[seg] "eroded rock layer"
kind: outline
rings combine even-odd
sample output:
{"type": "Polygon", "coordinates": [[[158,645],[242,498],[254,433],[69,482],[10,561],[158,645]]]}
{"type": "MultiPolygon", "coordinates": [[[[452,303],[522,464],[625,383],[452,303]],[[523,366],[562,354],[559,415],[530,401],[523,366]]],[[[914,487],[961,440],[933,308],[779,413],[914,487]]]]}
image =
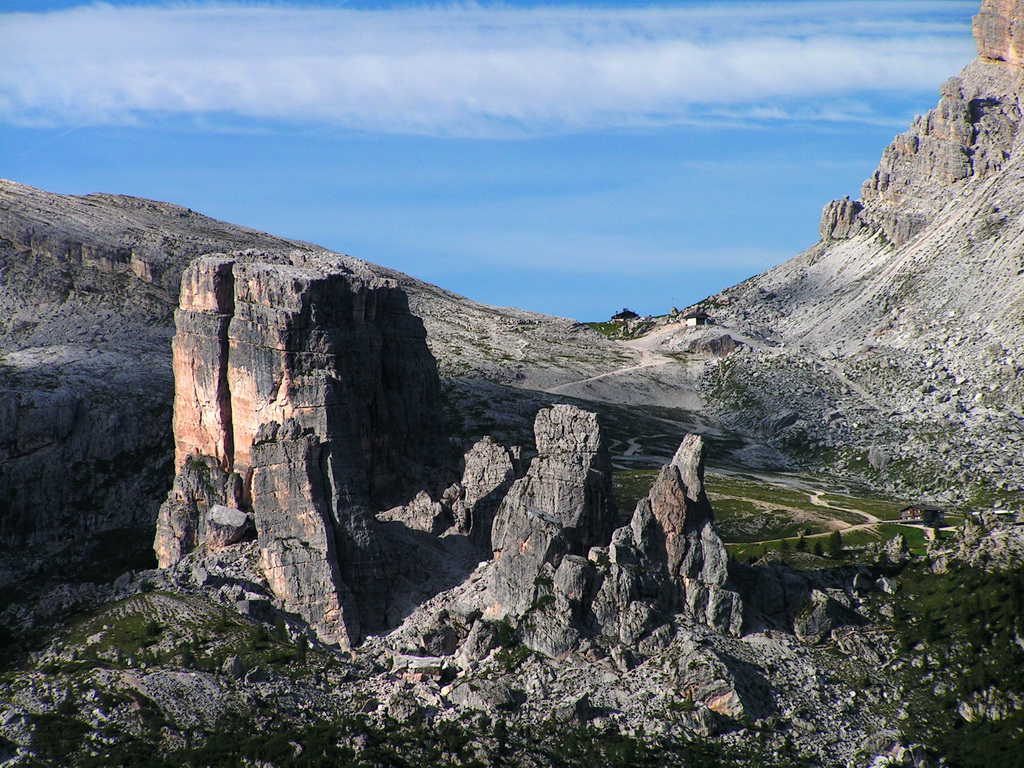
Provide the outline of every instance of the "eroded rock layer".
{"type": "Polygon", "coordinates": [[[983,0],[980,12],[974,17],[973,28],[978,47],[979,56],[987,59],[1001,61],[1018,65],[1024,63],[1024,2],[1020,0],[983,0]]]}

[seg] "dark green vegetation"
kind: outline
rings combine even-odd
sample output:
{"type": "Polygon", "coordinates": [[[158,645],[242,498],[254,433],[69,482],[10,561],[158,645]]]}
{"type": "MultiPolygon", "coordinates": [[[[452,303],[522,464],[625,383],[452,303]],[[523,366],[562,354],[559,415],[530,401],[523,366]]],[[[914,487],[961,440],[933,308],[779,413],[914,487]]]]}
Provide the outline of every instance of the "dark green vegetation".
{"type": "Polygon", "coordinates": [[[375,725],[363,716],[343,716],[334,721],[295,725],[279,721],[263,725],[239,716],[228,717],[211,729],[193,735],[191,745],[162,751],[155,746],[164,723],[153,723],[141,736],[106,727],[100,735],[109,743],[99,752],[86,737],[93,729],[69,715],[49,715],[36,717],[33,746],[41,766],[112,766],[156,768],[240,768],[257,763],[282,768],[377,768],[484,768],[495,766],[547,765],[568,768],[600,766],[610,768],[715,768],[722,766],[765,768],[810,765],[785,751],[769,756],[756,738],[744,747],[725,747],[709,741],[681,738],[630,736],[609,728],[551,722],[526,728],[472,712],[459,721],[430,721],[420,712],[402,722],[390,719],[375,725]]]}
{"type": "Polygon", "coordinates": [[[650,320],[637,319],[627,323],[612,321],[583,323],[589,328],[611,339],[618,340],[630,340],[642,337],[656,327],[656,321],[666,316],[661,316],[650,320]]]}
{"type": "Polygon", "coordinates": [[[912,714],[905,727],[907,737],[932,745],[957,768],[1019,768],[1024,765],[1024,712],[1003,706],[1007,696],[1024,697],[1024,652],[1017,639],[1024,637],[1024,570],[991,573],[971,568],[954,569],[944,574],[930,574],[923,563],[906,568],[899,578],[902,588],[895,601],[894,626],[900,650],[911,664],[906,673],[907,689],[912,692],[908,707],[912,714]]]}
{"type": "MultiPolygon", "coordinates": [[[[912,555],[924,556],[926,549],[926,533],[923,526],[898,524],[899,512],[904,503],[871,495],[852,495],[816,489],[820,484],[816,478],[779,476],[775,482],[742,474],[709,472],[706,479],[706,489],[713,506],[717,528],[732,556],[743,561],[755,561],[773,551],[799,568],[832,567],[842,554],[851,562],[858,559],[858,552],[868,545],[879,545],[901,535],[906,541],[912,555]],[[833,543],[838,532],[842,544],[833,543]]],[[[652,469],[619,470],[613,474],[613,495],[623,523],[628,519],[638,499],[646,495],[658,471],[652,469]]],[[[948,515],[948,522],[953,526],[963,519],[957,515],[948,515]]],[[[935,534],[940,540],[950,534],[940,531],[935,534]]]]}
{"type": "MultiPolygon", "coordinates": [[[[130,570],[145,570],[156,566],[151,529],[124,528],[100,532],[81,538],[48,558],[27,558],[23,563],[18,561],[18,553],[4,551],[9,560],[24,566],[22,579],[6,584],[0,591],[0,612],[16,603],[31,603],[34,598],[59,585],[109,584],[121,574],[130,570]],[[59,572],[53,569],[53,562],[62,563],[59,572]]],[[[20,667],[28,650],[37,650],[53,627],[82,616],[89,606],[72,599],[62,601],[61,605],[27,632],[16,635],[6,626],[0,623],[0,671],[20,667]]]]}
{"type": "Polygon", "coordinates": [[[659,471],[651,469],[642,469],[640,470],[618,471],[614,472],[612,480],[612,496],[621,518],[625,521],[632,515],[638,501],[642,498],[646,497],[659,471]]]}
{"type": "Polygon", "coordinates": [[[176,669],[211,671],[219,670],[230,656],[237,656],[246,670],[261,666],[284,671],[298,671],[293,663],[306,661],[309,646],[303,639],[290,643],[283,621],[271,629],[197,599],[171,593],[153,592],[140,594],[107,606],[96,615],[80,620],[64,633],[60,645],[70,650],[43,663],[43,671],[51,672],[96,669],[127,669],[158,665],[176,669]]]}

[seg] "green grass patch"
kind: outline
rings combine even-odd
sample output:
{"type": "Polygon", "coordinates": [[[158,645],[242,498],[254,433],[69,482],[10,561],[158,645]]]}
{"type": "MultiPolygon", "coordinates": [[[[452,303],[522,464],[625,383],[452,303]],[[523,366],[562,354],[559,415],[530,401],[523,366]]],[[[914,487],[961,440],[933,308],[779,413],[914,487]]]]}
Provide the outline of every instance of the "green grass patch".
{"type": "Polygon", "coordinates": [[[642,337],[656,327],[655,319],[648,321],[634,320],[628,323],[610,321],[582,323],[586,326],[606,337],[615,340],[630,340],[642,337]]]}
{"type": "Polygon", "coordinates": [[[899,501],[867,496],[852,496],[829,493],[823,493],[820,498],[824,502],[837,506],[855,509],[875,516],[882,520],[899,520],[900,510],[908,504],[899,501]]]}
{"type": "Polygon", "coordinates": [[[612,495],[620,516],[620,520],[625,521],[630,518],[639,500],[646,497],[659,471],[647,468],[638,470],[616,470],[612,477],[612,495]]]}
{"type": "Polygon", "coordinates": [[[956,569],[944,574],[932,574],[923,566],[906,568],[900,576],[901,591],[891,598],[896,612],[894,625],[901,653],[914,661],[907,674],[907,686],[913,691],[907,705],[915,714],[906,724],[906,737],[934,745],[957,768],[981,768],[985,766],[1024,766],[1024,713],[1018,710],[1002,720],[992,721],[983,716],[969,723],[957,711],[960,702],[970,702],[979,692],[992,690],[1018,695],[1024,694],[1024,652],[1015,640],[1024,634],[1024,570],[990,573],[976,569],[956,569]],[[919,685],[921,676],[930,672],[950,687],[945,694],[936,696],[929,685],[919,685]]]}
{"type": "Polygon", "coordinates": [[[308,658],[308,644],[303,640],[294,643],[289,640],[282,620],[276,629],[252,622],[234,613],[192,597],[159,592],[136,595],[107,607],[101,612],[74,625],[62,638],[60,655],[45,662],[40,670],[49,673],[68,673],[93,668],[134,668],[159,665],[171,668],[211,671],[220,669],[229,656],[238,656],[247,670],[259,666],[291,674],[301,673],[308,658]]]}

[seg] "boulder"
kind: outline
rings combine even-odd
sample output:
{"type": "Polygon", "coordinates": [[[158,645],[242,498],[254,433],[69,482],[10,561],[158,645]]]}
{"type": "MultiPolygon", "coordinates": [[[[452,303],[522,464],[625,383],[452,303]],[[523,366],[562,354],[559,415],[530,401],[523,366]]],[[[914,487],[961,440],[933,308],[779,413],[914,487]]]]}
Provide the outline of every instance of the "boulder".
{"type": "Polygon", "coordinates": [[[208,552],[214,552],[244,540],[254,531],[251,518],[248,514],[236,508],[216,504],[211,506],[206,516],[205,523],[204,540],[208,552]]]}
{"type": "Polygon", "coordinates": [[[862,623],[860,617],[824,592],[814,588],[807,603],[794,621],[794,632],[799,640],[808,644],[818,644],[830,636],[833,630],[845,625],[862,623]]]}
{"type": "Polygon", "coordinates": [[[511,711],[518,707],[525,698],[522,692],[514,689],[506,682],[499,680],[477,679],[471,681],[461,682],[453,686],[449,694],[451,701],[462,708],[490,712],[511,711]]]}
{"type": "Polygon", "coordinates": [[[392,508],[378,514],[377,519],[384,521],[398,521],[403,523],[411,529],[422,531],[433,534],[439,534],[448,528],[448,516],[443,504],[432,500],[429,493],[425,491],[420,491],[409,504],[392,508]]]}

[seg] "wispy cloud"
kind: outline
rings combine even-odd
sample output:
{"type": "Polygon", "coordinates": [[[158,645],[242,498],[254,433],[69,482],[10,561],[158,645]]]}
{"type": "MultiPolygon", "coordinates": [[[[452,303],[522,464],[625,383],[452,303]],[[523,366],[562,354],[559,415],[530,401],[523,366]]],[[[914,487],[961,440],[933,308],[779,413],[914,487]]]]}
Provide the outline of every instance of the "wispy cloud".
{"type": "Polygon", "coordinates": [[[966,21],[976,2],[845,0],[609,9],[578,6],[513,7],[469,5],[409,6],[378,10],[271,5],[201,4],[122,7],[100,4],[53,12],[0,14],[0,120],[23,125],[131,124],[186,116],[223,124],[257,121],[321,124],[375,132],[469,136],[512,136],[680,123],[715,115],[760,120],[891,120],[886,114],[849,114],[843,107],[855,93],[933,89],[974,55],[966,21]]]}

